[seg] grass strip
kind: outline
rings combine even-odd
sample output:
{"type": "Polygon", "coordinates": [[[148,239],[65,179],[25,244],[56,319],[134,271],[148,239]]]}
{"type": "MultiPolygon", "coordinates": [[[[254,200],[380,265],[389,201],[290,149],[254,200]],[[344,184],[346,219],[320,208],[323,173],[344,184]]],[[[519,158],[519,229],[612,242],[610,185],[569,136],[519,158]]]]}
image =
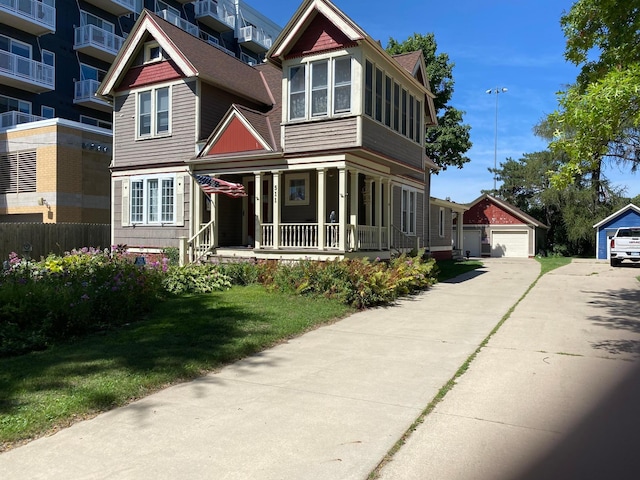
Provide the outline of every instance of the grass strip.
{"type": "Polygon", "coordinates": [[[468,369],[479,353],[483,349],[511,315],[515,309],[534,287],[542,276],[552,270],[565,265],[571,262],[570,258],[561,257],[558,259],[554,257],[546,257],[542,258],[536,258],[541,265],[541,272],[523,294],[505,314],[492,330],[483,340],[476,349],[465,361],[439,391],[407,430],[395,444],[391,448],[372,472],[368,475],[368,480],[374,480],[378,478],[382,469],[402,447],[417,428],[454,387],[457,381],[468,369]]]}
{"type": "Polygon", "coordinates": [[[121,328],[21,356],[0,359],[0,451],[50,433],[110,409],[121,406],[173,384],[193,379],[324,324],[330,323],[353,312],[350,308],[334,300],[286,295],[266,291],[262,286],[232,287],[226,291],[171,299],[159,305],[155,312],[146,319],[121,328]]]}

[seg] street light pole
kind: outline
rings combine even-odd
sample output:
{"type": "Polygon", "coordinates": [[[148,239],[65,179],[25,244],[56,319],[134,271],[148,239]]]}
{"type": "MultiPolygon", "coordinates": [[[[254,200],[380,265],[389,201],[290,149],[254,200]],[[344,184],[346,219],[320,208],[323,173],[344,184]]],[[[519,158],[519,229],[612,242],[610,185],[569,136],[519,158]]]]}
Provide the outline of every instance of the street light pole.
{"type": "Polygon", "coordinates": [[[496,176],[497,164],[497,149],[498,127],[498,93],[506,93],[509,89],[502,87],[497,87],[490,89],[486,90],[486,94],[494,94],[494,92],[496,96],[495,113],[495,120],[494,143],[494,172],[493,181],[494,179],[493,192],[495,195],[496,191],[496,184],[497,180],[496,176]]]}

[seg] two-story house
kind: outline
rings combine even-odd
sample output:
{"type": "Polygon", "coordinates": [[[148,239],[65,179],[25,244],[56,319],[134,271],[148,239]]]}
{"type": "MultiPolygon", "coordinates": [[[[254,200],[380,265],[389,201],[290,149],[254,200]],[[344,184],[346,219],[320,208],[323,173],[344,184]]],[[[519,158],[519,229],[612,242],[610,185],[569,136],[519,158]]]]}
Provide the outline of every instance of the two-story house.
{"type": "Polygon", "coordinates": [[[430,223],[430,172],[437,167],[425,156],[425,127],[435,121],[435,110],[421,51],[392,57],[345,14],[327,0],[305,0],[267,52],[265,63],[254,66],[245,64],[144,10],[97,92],[114,103],[114,139],[112,173],[112,212],[113,243],[148,251],[179,246],[192,262],[206,254],[244,256],[258,258],[335,258],[357,256],[388,258],[392,250],[428,246],[430,223]],[[197,179],[213,179],[218,194],[206,194],[197,179]],[[223,194],[230,183],[236,188],[233,195],[223,194]]]}

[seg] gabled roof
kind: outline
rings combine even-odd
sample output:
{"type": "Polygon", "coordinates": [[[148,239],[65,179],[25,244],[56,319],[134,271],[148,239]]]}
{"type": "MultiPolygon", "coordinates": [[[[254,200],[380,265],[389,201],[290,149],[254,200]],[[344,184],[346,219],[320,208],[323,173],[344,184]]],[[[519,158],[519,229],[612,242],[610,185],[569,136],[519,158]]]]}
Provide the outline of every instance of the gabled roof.
{"type": "Polygon", "coordinates": [[[267,88],[264,78],[258,70],[227,54],[145,9],[134,26],[96,93],[100,96],[105,97],[112,96],[149,35],[153,38],[176,65],[180,73],[186,77],[198,77],[205,82],[258,103],[273,105],[274,100],[267,88]]]}
{"type": "Polygon", "coordinates": [[[599,222],[594,225],[593,224],[593,228],[598,228],[603,225],[607,223],[611,220],[630,210],[635,212],[640,216],[640,208],[630,202],[628,205],[620,209],[599,222]]]}
{"type": "Polygon", "coordinates": [[[211,134],[195,159],[204,159],[210,156],[226,155],[231,156],[240,154],[245,155],[250,152],[258,154],[263,153],[271,153],[277,149],[276,138],[267,114],[262,113],[234,103],[229,109],[218,125],[211,134]]]}
{"type": "Polygon", "coordinates": [[[494,203],[506,211],[523,221],[523,223],[529,224],[535,227],[549,229],[549,227],[543,223],[532,217],[510,203],[487,194],[483,194],[475,200],[468,204],[468,209],[470,209],[477,204],[486,199],[494,203]]]}
{"type": "MultiPolygon", "coordinates": [[[[421,86],[427,96],[434,97],[428,86],[428,82],[421,80],[405,67],[393,61],[393,57],[386,52],[379,43],[373,39],[359,26],[332,3],[328,0],[305,0],[291,18],[267,53],[267,60],[280,67],[290,51],[295,47],[298,41],[317,17],[321,16],[333,24],[346,40],[356,43],[366,43],[380,55],[389,59],[398,66],[398,71],[417,85],[421,86]]],[[[426,78],[426,72],[423,68],[424,73],[426,78]]]]}
{"type": "MultiPolygon", "coordinates": [[[[428,95],[435,99],[435,95],[431,91],[430,83],[426,69],[426,66],[423,52],[420,50],[416,51],[393,55],[393,59],[403,68],[408,72],[428,90],[428,95]]],[[[429,125],[435,125],[437,122],[435,107],[432,101],[425,99],[425,102],[429,109],[430,120],[426,123],[429,125]]]]}
{"type": "Polygon", "coordinates": [[[456,203],[450,200],[437,198],[438,197],[430,197],[430,201],[432,204],[440,207],[449,208],[457,212],[463,212],[469,209],[469,205],[456,203]]]}

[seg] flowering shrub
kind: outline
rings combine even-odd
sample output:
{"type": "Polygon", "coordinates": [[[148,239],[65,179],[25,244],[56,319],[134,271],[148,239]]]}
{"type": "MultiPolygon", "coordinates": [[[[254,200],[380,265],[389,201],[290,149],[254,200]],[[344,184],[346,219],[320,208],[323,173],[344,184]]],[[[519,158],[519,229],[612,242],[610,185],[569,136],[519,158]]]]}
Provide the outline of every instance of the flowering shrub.
{"type": "Polygon", "coordinates": [[[161,280],[162,268],[139,268],[126,257],[112,254],[109,250],[84,249],[70,252],[63,257],[51,255],[42,261],[36,262],[21,259],[15,254],[11,254],[0,276],[0,355],[15,352],[43,348],[52,341],[130,322],[142,317],[163,293],[161,280]]]}
{"type": "Polygon", "coordinates": [[[435,260],[425,259],[420,255],[411,257],[404,255],[389,262],[371,261],[364,259],[349,259],[321,262],[308,260],[286,263],[272,260],[227,267],[230,272],[242,272],[242,275],[231,275],[232,282],[239,284],[247,284],[246,279],[250,279],[272,289],[295,294],[318,295],[336,299],[355,308],[363,308],[392,302],[400,296],[413,293],[431,286],[435,281],[435,260]]]}

